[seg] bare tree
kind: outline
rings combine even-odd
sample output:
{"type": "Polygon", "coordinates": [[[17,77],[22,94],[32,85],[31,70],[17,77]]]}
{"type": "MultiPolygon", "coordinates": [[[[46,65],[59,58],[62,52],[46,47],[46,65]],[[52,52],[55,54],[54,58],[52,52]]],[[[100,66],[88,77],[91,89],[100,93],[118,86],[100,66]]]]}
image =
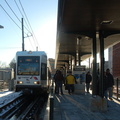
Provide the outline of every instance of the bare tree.
{"type": "Polygon", "coordinates": [[[6,63],[5,62],[1,62],[0,60],[0,68],[5,68],[6,67],[6,63]]]}
{"type": "Polygon", "coordinates": [[[16,62],[14,58],[13,58],[9,65],[11,69],[12,67],[14,71],[14,77],[15,79],[16,71],[16,62]]]}
{"type": "Polygon", "coordinates": [[[16,66],[16,62],[14,58],[13,58],[9,65],[11,69],[12,67],[14,70],[16,66]]]}

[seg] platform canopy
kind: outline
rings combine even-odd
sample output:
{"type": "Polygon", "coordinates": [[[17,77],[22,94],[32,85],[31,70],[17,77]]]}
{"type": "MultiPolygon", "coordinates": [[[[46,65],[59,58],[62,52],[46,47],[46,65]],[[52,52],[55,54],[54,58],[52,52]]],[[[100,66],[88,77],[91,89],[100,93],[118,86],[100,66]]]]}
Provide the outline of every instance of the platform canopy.
{"type": "MultiPolygon", "coordinates": [[[[101,32],[104,38],[105,45],[105,49],[119,42],[120,40],[120,0],[58,0],[58,9],[57,28],[56,47],[56,56],[55,61],[56,69],[65,66],[66,62],[67,64],[71,56],[75,56],[77,51],[78,52],[80,53],[80,59],[83,60],[91,56],[92,52],[92,40],[96,35],[98,39],[99,37],[99,33],[101,32]]],[[[99,44],[99,40],[97,40],[97,47],[99,44]]]]}

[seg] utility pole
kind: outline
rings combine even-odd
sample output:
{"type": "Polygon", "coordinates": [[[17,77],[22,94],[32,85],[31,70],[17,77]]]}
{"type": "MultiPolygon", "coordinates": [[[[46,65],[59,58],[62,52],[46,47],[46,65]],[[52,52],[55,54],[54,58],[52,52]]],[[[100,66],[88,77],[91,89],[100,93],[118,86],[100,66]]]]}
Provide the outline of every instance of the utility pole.
{"type": "Polygon", "coordinates": [[[22,19],[22,51],[24,51],[24,29],[23,18],[22,19]]]}

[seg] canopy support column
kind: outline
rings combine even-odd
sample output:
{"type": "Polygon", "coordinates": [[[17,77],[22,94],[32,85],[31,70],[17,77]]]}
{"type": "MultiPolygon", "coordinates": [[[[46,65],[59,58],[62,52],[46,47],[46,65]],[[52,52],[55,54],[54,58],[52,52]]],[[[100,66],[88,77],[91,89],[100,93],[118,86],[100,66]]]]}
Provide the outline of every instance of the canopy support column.
{"type": "Polygon", "coordinates": [[[93,80],[92,85],[92,95],[97,95],[97,51],[96,47],[97,49],[96,45],[97,47],[96,42],[96,32],[93,37],[93,42],[92,40],[93,45],[92,43],[92,48],[93,52],[92,50],[93,56],[93,66],[92,64],[93,68],[93,71],[92,76],[93,80]]]}
{"type": "Polygon", "coordinates": [[[99,35],[100,41],[100,62],[99,67],[100,71],[100,75],[99,88],[99,94],[103,99],[104,95],[103,87],[104,75],[104,42],[103,31],[100,31],[99,35]]]}

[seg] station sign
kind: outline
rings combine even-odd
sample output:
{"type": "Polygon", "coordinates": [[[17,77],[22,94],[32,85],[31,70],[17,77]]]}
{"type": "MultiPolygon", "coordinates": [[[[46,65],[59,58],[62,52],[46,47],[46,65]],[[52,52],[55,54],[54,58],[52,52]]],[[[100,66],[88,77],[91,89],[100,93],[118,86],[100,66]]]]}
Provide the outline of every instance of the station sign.
{"type": "Polygon", "coordinates": [[[80,84],[81,84],[85,82],[86,74],[86,66],[75,66],[73,69],[73,73],[79,85],[80,84]]]}
{"type": "Polygon", "coordinates": [[[73,69],[73,71],[85,71],[86,69],[86,67],[84,66],[75,66],[73,69]]]}

